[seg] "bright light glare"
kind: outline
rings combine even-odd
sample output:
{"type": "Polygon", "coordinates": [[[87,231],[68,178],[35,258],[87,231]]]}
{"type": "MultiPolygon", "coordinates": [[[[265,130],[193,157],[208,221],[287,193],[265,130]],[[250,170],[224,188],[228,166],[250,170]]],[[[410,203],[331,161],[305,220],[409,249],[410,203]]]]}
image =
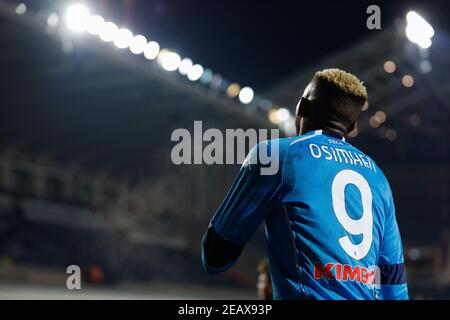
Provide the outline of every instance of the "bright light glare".
{"type": "Polygon", "coordinates": [[[200,82],[206,85],[207,85],[211,82],[213,77],[213,73],[211,69],[205,69],[200,79],[200,82]]]}
{"type": "Polygon", "coordinates": [[[162,62],[162,58],[171,51],[165,48],[160,50],[158,55],[157,60],[161,65],[162,62]]]}
{"type": "Polygon", "coordinates": [[[269,108],[268,114],[267,114],[270,121],[275,124],[278,124],[278,121],[277,110],[273,108],[271,108],[270,110],[269,108]]]}
{"type": "Polygon", "coordinates": [[[111,22],[107,22],[105,23],[104,23],[99,32],[99,35],[102,40],[106,42],[110,42],[113,41],[115,36],[118,31],[118,27],[113,23],[111,22]]]}
{"type": "Polygon", "coordinates": [[[410,11],[407,15],[407,21],[408,25],[414,28],[419,32],[421,36],[428,38],[432,38],[434,34],[434,31],[431,25],[422,17],[417,13],[414,11],[410,11]]]}
{"type": "Polygon", "coordinates": [[[168,52],[162,56],[161,59],[161,66],[167,71],[175,71],[179,67],[181,60],[180,56],[177,53],[173,52],[168,52]]]}
{"type": "Polygon", "coordinates": [[[160,51],[160,46],[157,42],[153,41],[150,41],[146,46],[144,51],[144,55],[148,60],[152,60],[156,59],[160,51]]]}
{"type": "Polygon", "coordinates": [[[425,49],[430,47],[432,43],[431,39],[434,35],[434,31],[431,25],[427,21],[414,11],[409,11],[406,17],[407,23],[405,32],[408,40],[416,44],[425,49]]]}
{"type": "Polygon", "coordinates": [[[279,123],[287,121],[290,117],[290,113],[288,109],[284,108],[281,108],[276,111],[276,116],[279,123]]]}
{"type": "Polygon", "coordinates": [[[90,15],[88,8],[84,5],[80,3],[76,3],[71,5],[67,8],[66,15],[66,21],[67,27],[71,30],[75,32],[82,32],[85,28],[85,26],[90,15]]]}
{"type": "Polygon", "coordinates": [[[426,49],[430,48],[432,44],[432,42],[431,38],[425,38],[417,42],[417,43],[421,48],[426,49]]]}
{"type": "Polygon", "coordinates": [[[402,78],[402,83],[405,87],[409,88],[413,86],[414,84],[414,78],[410,75],[404,75],[402,78]]]}
{"type": "Polygon", "coordinates": [[[25,4],[23,3],[19,3],[15,9],[15,12],[19,15],[25,14],[27,10],[27,8],[25,4]]]}
{"type": "Polygon", "coordinates": [[[47,19],[47,23],[49,27],[56,27],[59,23],[59,18],[58,14],[57,14],[53,12],[53,13],[50,14],[47,19]]]}
{"type": "Polygon", "coordinates": [[[392,61],[386,61],[384,64],[384,68],[385,72],[390,73],[391,73],[395,72],[396,68],[396,64],[392,61]]]}
{"type": "Polygon", "coordinates": [[[226,92],[228,96],[228,97],[233,98],[237,97],[239,94],[241,89],[240,85],[236,83],[233,83],[229,85],[226,92]]]}
{"type": "Polygon", "coordinates": [[[192,67],[193,65],[193,61],[189,58],[184,58],[180,63],[179,69],[179,73],[182,75],[187,75],[192,67]]]}
{"type": "Polygon", "coordinates": [[[381,124],[385,122],[387,118],[386,113],[382,111],[377,111],[374,115],[374,117],[377,119],[375,120],[381,124]]]}
{"type": "Polygon", "coordinates": [[[221,86],[223,82],[223,79],[221,75],[217,74],[216,74],[212,77],[210,85],[211,87],[216,89],[220,89],[221,86]]]}
{"type": "Polygon", "coordinates": [[[245,87],[240,90],[239,97],[240,102],[244,104],[248,104],[253,100],[254,96],[254,92],[252,88],[249,87],[245,87]]]}
{"type": "Polygon", "coordinates": [[[373,128],[378,128],[381,124],[378,119],[377,117],[373,116],[372,115],[369,119],[369,125],[373,128]]]}
{"type": "Polygon", "coordinates": [[[101,31],[105,24],[105,20],[100,16],[96,15],[93,15],[88,18],[88,19],[85,27],[87,32],[93,35],[99,35],[101,31]]]}
{"type": "Polygon", "coordinates": [[[136,35],[132,40],[130,47],[130,51],[134,54],[141,54],[145,51],[147,44],[147,40],[144,36],[140,35],[136,35]]]}
{"type": "Polygon", "coordinates": [[[120,29],[115,33],[114,42],[114,43],[117,48],[124,49],[130,46],[131,43],[133,39],[133,35],[131,31],[123,28],[124,29],[120,29]]]}
{"type": "Polygon", "coordinates": [[[201,78],[201,77],[203,73],[204,69],[201,65],[197,64],[195,64],[190,70],[187,76],[189,80],[194,81],[196,81],[201,78]]]}

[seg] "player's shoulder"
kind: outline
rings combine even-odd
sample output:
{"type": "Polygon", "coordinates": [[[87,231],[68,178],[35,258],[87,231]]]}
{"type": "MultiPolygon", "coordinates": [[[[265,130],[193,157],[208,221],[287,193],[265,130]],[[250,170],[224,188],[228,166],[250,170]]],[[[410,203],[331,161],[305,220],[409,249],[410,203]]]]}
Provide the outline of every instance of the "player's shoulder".
{"type": "Polygon", "coordinates": [[[249,166],[250,169],[257,168],[271,164],[275,163],[278,165],[284,158],[289,147],[290,142],[296,138],[294,137],[288,137],[286,138],[281,138],[271,139],[260,142],[253,147],[248,154],[243,164],[243,167],[249,166]]]}
{"type": "Polygon", "coordinates": [[[304,145],[304,143],[312,141],[321,137],[321,130],[317,130],[315,131],[311,131],[299,136],[287,137],[266,140],[261,142],[255,146],[251,152],[254,156],[262,151],[272,156],[277,155],[281,163],[285,157],[291,149],[293,147],[304,145]]]}
{"type": "Polygon", "coordinates": [[[314,131],[310,131],[301,135],[289,138],[290,139],[286,142],[288,143],[288,147],[296,146],[300,146],[313,140],[319,139],[322,138],[322,130],[316,130],[314,131]]]}
{"type": "Polygon", "coordinates": [[[279,138],[266,140],[261,142],[256,145],[255,146],[252,150],[254,152],[261,150],[267,150],[269,154],[273,152],[280,152],[282,153],[286,151],[289,147],[290,143],[299,137],[286,137],[284,138],[279,138]]]}
{"type": "Polygon", "coordinates": [[[267,140],[260,143],[255,147],[259,148],[263,148],[276,149],[281,153],[286,152],[292,145],[296,145],[304,141],[310,140],[319,136],[320,136],[319,131],[312,131],[302,135],[290,137],[279,138],[267,140]]]}

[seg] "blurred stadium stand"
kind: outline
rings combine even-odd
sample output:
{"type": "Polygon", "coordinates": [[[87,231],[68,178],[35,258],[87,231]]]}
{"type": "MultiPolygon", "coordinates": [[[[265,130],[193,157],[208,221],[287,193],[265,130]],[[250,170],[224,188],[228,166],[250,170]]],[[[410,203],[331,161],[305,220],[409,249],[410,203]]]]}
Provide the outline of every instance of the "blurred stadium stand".
{"type": "Polygon", "coordinates": [[[255,254],[250,247],[248,256],[251,263],[240,263],[245,272],[233,271],[220,278],[207,276],[201,267],[199,253],[200,240],[212,213],[236,175],[239,166],[174,166],[170,159],[172,131],[177,128],[193,128],[193,120],[202,120],[205,126],[217,128],[263,128],[267,126],[265,116],[252,113],[238,104],[180,79],[178,75],[162,72],[161,67],[89,39],[80,40],[49,31],[38,18],[18,16],[5,3],[0,3],[0,66],[2,70],[0,179],[1,253],[18,264],[43,265],[64,270],[70,264],[78,264],[83,268],[95,263],[101,265],[105,273],[105,281],[164,281],[178,283],[255,286],[248,274],[255,274],[256,262],[264,246],[255,242],[255,254]]]}

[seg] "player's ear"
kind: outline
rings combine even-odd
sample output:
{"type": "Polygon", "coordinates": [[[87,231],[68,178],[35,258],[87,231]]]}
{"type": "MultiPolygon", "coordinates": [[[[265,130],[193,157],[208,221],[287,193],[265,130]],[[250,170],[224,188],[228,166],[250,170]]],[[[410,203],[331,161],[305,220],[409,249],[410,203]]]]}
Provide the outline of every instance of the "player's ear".
{"type": "Polygon", "coordinates": [[[297,117],[301,117],[308,116],[310,112],[309,110],[310,108],[310,103],[308,99],[304,97],[302,97],[297,105],[296,114],[297,117]]]}

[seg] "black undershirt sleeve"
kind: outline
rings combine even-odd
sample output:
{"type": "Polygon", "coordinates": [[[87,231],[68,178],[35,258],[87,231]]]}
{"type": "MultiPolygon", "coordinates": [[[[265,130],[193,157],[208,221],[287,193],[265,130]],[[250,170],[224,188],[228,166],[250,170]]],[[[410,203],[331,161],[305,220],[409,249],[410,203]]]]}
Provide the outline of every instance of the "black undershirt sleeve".
{"type": "Polygon", "coordinates": [[[237,260],[241,253],[243,249],[243,245],[236,244],[222,237],[215,231],[213,227],[210,227],[207,231],[206,235],[204,239],[203,248],[203,252],[206,263],[210,266],[214,268],[220,268],[225,266],[232,262],[237,260]]]}

